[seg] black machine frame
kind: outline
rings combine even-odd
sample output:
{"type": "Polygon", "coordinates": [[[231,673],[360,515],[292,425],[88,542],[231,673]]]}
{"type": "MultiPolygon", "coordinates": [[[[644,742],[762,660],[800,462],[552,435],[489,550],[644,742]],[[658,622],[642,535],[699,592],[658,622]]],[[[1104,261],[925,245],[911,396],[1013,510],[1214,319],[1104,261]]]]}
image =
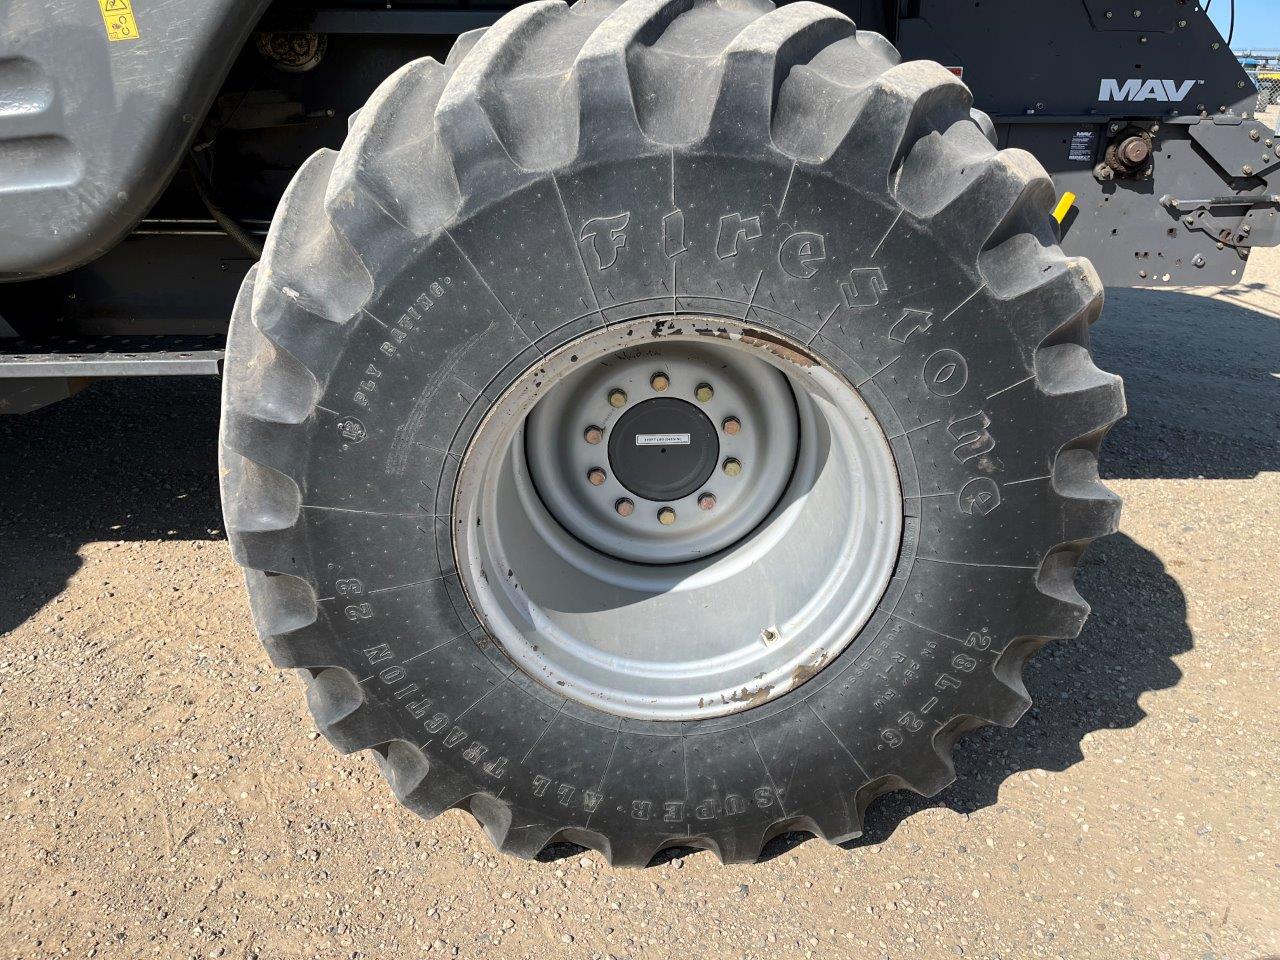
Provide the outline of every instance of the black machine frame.
{"type": "MultiPolygon", "coordinates": [[[[235,292],[253,260],[281,191],[302,161],[316,149],[341,143],[347,118],[385,76],[416,56],[444,56],[458,33],[487,26],[516,4],[437,3],[414,0],[197,0],[167,7],[131,0],[137,37],[114,40],[93,2],[50,18],[41,0],[12,0],[0,17],[0,280],[0,375],[0,393],[40,370],[42,377],[209,371],[217,365],[173,363],[174,337],[216,337],[224,332],[235,292]],[[123,363],[107,340],[72,350],[65,339],[127,336],[152,342],[167,363],[148,366],[146,350],[123,363]]],[[[1057,212],[1065,251],[1090,257],[1108,286],[1230,285],[1240,281],[1251,247],[1280,243],[1280,137],[1254,117],[1256,89],[1201,6],[1192,0],[838,0],[831,5],[892,40],[906,59],[934,59],[961,75],[991,119],[998,145],[1031,151],[1052,175],[1062,201],[1057,212]]]]}

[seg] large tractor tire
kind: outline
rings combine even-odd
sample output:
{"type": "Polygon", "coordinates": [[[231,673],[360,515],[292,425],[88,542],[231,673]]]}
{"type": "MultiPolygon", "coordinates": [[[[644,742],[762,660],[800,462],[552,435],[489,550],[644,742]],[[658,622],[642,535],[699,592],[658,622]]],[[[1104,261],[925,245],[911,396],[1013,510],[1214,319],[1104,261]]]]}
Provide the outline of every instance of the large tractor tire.
{"type": "Polygon", "coordinates": [[[1022,664],[1047,639],[1075,636],[1089,609],[1073,588],[1073,568],[1089,541],[1116,528],[1119,503],[1097,480],[1098,444],[1124,410],[1120,381],[1093,366],[1086,337],[1103,301],[1096,271],[1056,246],[1051,181],[1028,153],[995,150],[962,82],[934,62],[903,62],[889,43],[819,4],[689,0],[541,1],[517,7],[487,32],[462,37],[445,64],[419,59],[388,78],[354,120],[343,148],[313,155],[290,186],[232,318],[220,453],[227,531],[246,576],[255,621],[274,663],[302,671],[317,727],[340,751],[374,750],[397,798],[425,817],[468,809],[502,851],[533,857],[554,840],[594,847],[615,864],[642,865],[668,847],[709,848],[726,862],[752,861],[782,831],[808,831],[834,842],[858,836],[867,803],[895,787],[933,795],[954,779],[949,751],[958,734],[986,723],[1012,725],[1027,707],[1022,664]]]}

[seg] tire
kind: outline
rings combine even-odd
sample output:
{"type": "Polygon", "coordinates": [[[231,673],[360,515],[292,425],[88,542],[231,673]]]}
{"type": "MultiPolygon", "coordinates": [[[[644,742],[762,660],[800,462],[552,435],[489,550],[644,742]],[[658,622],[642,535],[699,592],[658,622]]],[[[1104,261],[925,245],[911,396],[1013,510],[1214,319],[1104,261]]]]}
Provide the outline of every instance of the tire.
{"type": "MultiPolygon", "coordinates": [[[[1087,330],[1102,308],[1102,287],[1090,263],[1061,254],[1049,214],[1056,196],[1047,175],[1028,153],[993,149],[961,81],[933,62],[902,62],[889,43],[819,4],[676,0],[540,1],[517,7],[487,32],[463,36],[445,64],[419,59],[388,78],[354,120],[342,150],[316,153],[300,170],[279,207],[261,262],[246,278],[230,327],[220,454],[226,530],[246,577],[254,619],[274,664],[301,671],[317,728],[341,751],[373,750],[398,799],[426,818],[456,807],[472,812],[499,850],[530,858],[555,840],[591,847],[617,865],[643,865],[669,847],[709,848],[724,862],[753,861],[773,836],[803,830],[836,843],[859,835],[866,806],[884,791],[905,787],[930,796],[954,780],[950,749],[959,734],[985,724],[1012,725],[1030,704],[1020,677],[1027,657],[1049,639],[1076,636],[1089,609],[1073,588],[1074,566],[1091,539],[1115,531],[1120,502],[1097,481],[1098,445],[1125,408],[1120,381],[1092,365],[1087,330]],[[793,384],[820,373],[864,407],[898,478],[868,537],[893,535],[889,565],[860,626],[769,687],[749,685],[700,712],[674,697],[659,709],[609,705],[529,667],[539,645],[517,650],[484,598],[504,572],[473,557],[484,506],[514,502],[466,484],[487,477],[477,449],[527,396],[548,396],[574,345],[615,336],[643,351],[718,343],[762,357],[793,384]]],[[[716,618],[788,597],[772,581],[709,608],[671,617],[667,594],[626,611],[665,652],[691,621],[714,633],[716,618]]],[[[617,614],[606,597],[567,596],[584,618],[617,614]]],[[[542,570],[506,570],[502,596],[517,596],[542,570]]],[[[521,425],[525,456],[546,464],[533,421],[521,425]]],[[[791,554],[792,570],[825,563],[815,549],[791,554]]],[[[836,446],[826,462],[862,462],[836,446]]],[[[664,536],[644,510],[644,538],[664,536]]]]}

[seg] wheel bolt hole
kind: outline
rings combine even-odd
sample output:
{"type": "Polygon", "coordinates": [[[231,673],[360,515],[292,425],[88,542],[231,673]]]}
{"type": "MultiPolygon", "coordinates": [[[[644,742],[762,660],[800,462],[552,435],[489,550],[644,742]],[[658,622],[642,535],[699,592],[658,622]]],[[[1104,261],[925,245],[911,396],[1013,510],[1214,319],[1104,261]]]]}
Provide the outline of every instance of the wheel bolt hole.
{"type": "Polygon", "coordinates": [[[661,392],[667,390],[670,384],[669,376],[663,372],[656,372],[651,376],[650,383],[651,387],[656,391],[661,392]]]}
{"type": "Polygon", "coordinates": [[[722,429],[725,434],[730,436],[734,436],[740,433],[742,426],[741,422],[738,418],[730,416],[724,419],[722,423],[722,429]]]}
{"type": "Polygon", "coordinates": [[[587,478],[590,484],[594,486],[600,486],[606,481],[606,473],[602,468],[594,467],[588,471],[587,478]]]}
{"type": "Polygon", "coordinates": [[[677,518],[676,513],[671,507],[662,507],[657,514],[657,518],[660,524],[667,526],[674,524],[677,518]]]}
{"type": "Polygon", "coordinates": [[[698,385],[695,390],[695,396],[698,401],[705,403],[710,401],[714,395],[714,391],[710,384],[704,382],[698,385]]]}
{"type": "Polygon", "coordinates": [[[705,492],[699,496],[697,503],[700,509],[704,511],[710,511],[716,506],[717,499],[713,493],[705,492]]]}
{"type": "Polygon", "coordinates": [[[627,394],[622,389],[614,388],[608,392],[608,401],[613,408],[620,408],[626,405],[627,401],[627,394]]]}
{"type": "Polygon", "coordinates": [[[584,432],[584,440],[589,444],[595,445],[601,442],[603,438],[603,429],[596,425],[590,425],[584,432]]]}
{"type": "Polygon", "coordinates": [[[631,516],[635,508],[634,502],[626,498],[621,498],[615,502],[615,510],[618,515],[624,518],[631,516]]]}
{"type": "Polygon", "coordinates": [[[738,476],[742,471],[742,464],[737,458],[727,458],[722,465],[723,472],[727,475],[733,477],[738,476]]]}

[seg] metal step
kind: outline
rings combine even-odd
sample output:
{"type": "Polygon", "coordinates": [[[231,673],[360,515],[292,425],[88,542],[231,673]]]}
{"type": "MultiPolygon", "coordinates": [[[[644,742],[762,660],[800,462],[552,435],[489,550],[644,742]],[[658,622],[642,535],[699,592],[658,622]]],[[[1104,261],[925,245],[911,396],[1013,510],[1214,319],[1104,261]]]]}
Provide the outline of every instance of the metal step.
{"type": "Polygon", "coordinates": [[[0,378],[33,378],[202,375],[220,375],[225,349],[225,336],[189,335],[106,335],[102,336],[67,336],[36,339],[0,338],[0,378]]]}

